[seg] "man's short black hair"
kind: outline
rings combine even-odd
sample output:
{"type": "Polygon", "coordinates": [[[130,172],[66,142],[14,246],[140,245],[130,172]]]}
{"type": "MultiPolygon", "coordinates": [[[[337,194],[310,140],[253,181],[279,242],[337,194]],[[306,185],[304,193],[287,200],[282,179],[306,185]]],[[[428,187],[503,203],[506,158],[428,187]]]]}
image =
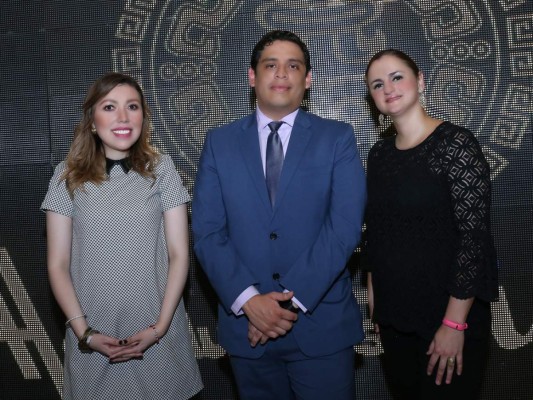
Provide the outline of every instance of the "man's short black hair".
{"type": "Polygon", "coordinates": [[[265,34],[257,43],[254,48],[252,52],[250,64],[251,68],[255,71],[259,60],[263,51],[265,47],[270,45],[275,41],[289,41],[298,45],[302,51],[304,56],[305,63],[306,69],[306,74],[311,70],[310,57],[309,51],[306,44],[295,34],[293,32],[282,30],[274,30],[265,34]]]}

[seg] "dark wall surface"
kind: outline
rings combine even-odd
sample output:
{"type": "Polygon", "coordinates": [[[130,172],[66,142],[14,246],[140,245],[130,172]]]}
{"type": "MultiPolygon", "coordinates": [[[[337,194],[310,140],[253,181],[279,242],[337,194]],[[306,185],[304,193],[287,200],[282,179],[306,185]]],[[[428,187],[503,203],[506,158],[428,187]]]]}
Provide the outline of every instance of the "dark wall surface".
{"type": "MultiPolygon", "coordinates": [[[[103,72],[114,70],[131,74],[141,82],[154,115],[155,145],[172,156],[191,194],[201,147],[207,130],[251,112],[247,70],[251,48],[263,33],[272,29],[289,29],[299,34],[309,45],[314,77],[307,108],[319,115],[352,123],[363,159],[380,134],[366,100],[366,90],[362,76],[370,55],[386,47],[400,48],[415,58],[426,76],[428,107],[434,115],[470,128],[477,137],[492,168],[493,198],[493,232],[500,262],[500,301],[493,304],[493,336],[482,399],[530,399],[533,392],[533,117],[533,2],[529,0],[248,1],[94,0],[0,0],[0,399],[59,399],[61,394],[64,318],[52,296],[47,280],[44,214],[38,211],[54,167],[66,156],[88,86],[103,72]]],[[[215,295],[193,257],[185,299],[196,353],[206,387],[199,399],[236,399],[226,355],[216,341],[215,295]]],[[[357,347],[356,385],[359,399],[390,399],[378,361],[382,350],[378,337],[372,333],[370,320],[366,319],[367,339],[357,347]]],[[[352,264],[354,294],[366,314],[367,298],[356,254],[352,264]]]]}

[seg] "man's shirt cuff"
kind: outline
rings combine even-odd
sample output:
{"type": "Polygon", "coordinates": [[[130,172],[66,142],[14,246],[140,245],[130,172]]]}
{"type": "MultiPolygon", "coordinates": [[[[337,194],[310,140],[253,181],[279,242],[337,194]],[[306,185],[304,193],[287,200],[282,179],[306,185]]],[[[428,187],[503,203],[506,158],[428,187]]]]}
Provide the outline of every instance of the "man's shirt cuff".
{"type": "Polygon", "coordinates": [[[242,310],[243,305],[252,297],[256,295],[260,294],[259,292],[254,285],[251,285],[242,292],[234,302],[231,307],[232,312],[237,316],[245,314],[242,310]]]}
{"type": "MultiPolygon", "coordinates": [[[[305,313],[307,312],[307,308],[303,306],[303,305],[294,295],[291,300],[293,303],[294,304],[300,308],[303,313],[305,313]]],[[[284,288],[284,293],[289,292],[289,290],[285,289],[284,288]]]]}

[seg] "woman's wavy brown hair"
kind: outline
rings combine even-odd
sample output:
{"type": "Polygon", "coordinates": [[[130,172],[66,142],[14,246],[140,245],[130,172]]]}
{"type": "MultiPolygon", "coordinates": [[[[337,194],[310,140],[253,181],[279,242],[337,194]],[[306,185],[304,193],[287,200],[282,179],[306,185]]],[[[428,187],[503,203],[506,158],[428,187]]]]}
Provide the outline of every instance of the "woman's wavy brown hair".
{"type": "Polygon", "coordinates": [[[76,189],[84,189],[84,182],[91,182],[98,185],[108,178],[105,169],[105,154],[102,142],[98,135],[92,131],[93,124],[94,108],[97,103],[118,85],[128,85],[134,88],[139,94],[141,101],[143,116],[143,123],[140,137],[131,147],[128,155],[132,170],[146,177],[155,178],[154,170],[159,159],[159,155],[156,149],[150,144],[151,128],[151,113],[141,88],[135,79],[127,75],[114,72],[108,72],[95,81],[89,89],[83,105],[83,114],[81,120],[75,129],[73,141],[66,159],[66,167],[62,177],[66,181],[66,185],[71,197],[76,189]]]}

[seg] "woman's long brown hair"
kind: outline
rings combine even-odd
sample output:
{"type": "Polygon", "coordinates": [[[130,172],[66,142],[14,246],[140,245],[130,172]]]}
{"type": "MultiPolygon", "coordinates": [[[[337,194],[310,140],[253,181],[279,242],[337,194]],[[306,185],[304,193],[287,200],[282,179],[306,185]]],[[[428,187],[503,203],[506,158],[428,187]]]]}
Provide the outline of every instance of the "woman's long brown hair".
{"type": "Polygon", "coordinates": [[[81,120],[75,129],[73,141],[66,159],[66,168],[62,176],[66,181],[67,188],[71,196],[77,188],[83,190],[84,182],[91,182],[98,185],[107,179],[105,168],[105,154],[103,144],[97,134],[92,131],[95,105],[112,90],[119,85],[128,85],[134,88],[139,94],[141,101],[143,116],[143,123],[140,137],[132,146],[129,151],[129,159],[132,170],[146,177],[155,178],[154,170],[159,158],[159,153],[150,145],[151,127],[151,114],[142,90],[137,82],[130,76],[114,72],[105,74],[93,83],[89,89],[83,105],[83,114],[81,120]]]}

